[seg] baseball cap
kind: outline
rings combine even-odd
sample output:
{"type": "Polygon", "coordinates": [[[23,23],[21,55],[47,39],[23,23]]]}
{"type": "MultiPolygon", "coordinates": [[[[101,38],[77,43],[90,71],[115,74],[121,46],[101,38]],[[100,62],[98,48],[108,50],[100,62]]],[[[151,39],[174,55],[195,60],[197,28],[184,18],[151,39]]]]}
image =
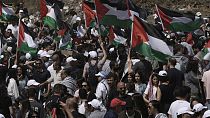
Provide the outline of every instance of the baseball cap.
{"type": "Polygon", "coordinates": [[[178,108],[177,115],[177,116],[183,114],[188,114],[193,115],[195,113],[191,111],[190,111],[188,107],[183,107],[179,109],[178,108]]]}
{"type": "Polygon", "coordinates": [[[193,106],[193,111],[195,112],[199,112],[203,110],[203,109],[207,109],[207,106],[204,106],[200,103],[197,104],[193,106]]]}
{"type": "Polygon", "coordinates": [[[111,101],[110,106],[111,107],[113,108],[118,106],[122,106],[126,105],[126,102],[121,100],[117,98],[115,98],[111,101]]]}
{"type": "Polygon", "coordinates": [[[208,111],[205,111],[203,116],[201,117],[204,118],[210,117],[210,110],[206,110],[208,111]]]}
{"type": "Polygon", "coordinates": [[[68,63],[72,61],[76,61],[78,60],[72,57],[68,57],[66,60],[67,64],[68,63]]]}
{"type": "Polygon", "coordinates": [[[81,21],[81,19],[82,18],[78,17],[77,16],[76,21],[81,21]]]}
{"type": "Polygon", "coordinates": [[[96,58],[97,56],[97,52],[95,51],[91,51],[87,54],[89,54],[91,58],[96,58]]]}
{"type": "Polygon", "coordinates": [[[203,60],[205,60],[210,61],[210,53],[207,53],[203,58],[203,60]]]}
{"type": "Polygon", "coordinates": [[[107,78],[108,75],[109,74],[104,71],[100,71],[99,73],[95,74],[95,76],[105,78],[103,79],[107,78]]]}
{"type": "Polygon", "coordinates": [[[103,102],[98,101],[100,100],[94,99],[92,101],[88,102],[88,104],[97,109],[99,109],[102,103],[103,102]]]}
{"type": "Polygon", "coordinates": [[[161,76],[167,76],[167,72],[163,70],[161,71],[159,71],[158,75],[161,76]]]}
{"type": "Polygon", "coordinates": [[[34,80],[30,80],[27,82],[27,86],[37,86],[41,83],[39,83],[34,80]]]}

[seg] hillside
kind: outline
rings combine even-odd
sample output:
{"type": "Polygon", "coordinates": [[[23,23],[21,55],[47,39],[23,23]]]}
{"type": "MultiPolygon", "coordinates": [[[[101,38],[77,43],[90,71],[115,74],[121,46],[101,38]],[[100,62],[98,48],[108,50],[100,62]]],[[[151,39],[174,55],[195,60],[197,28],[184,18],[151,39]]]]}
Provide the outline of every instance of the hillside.
{"type": "MultiPolygon", "coordinates": [[[[199,11],[200,12],[204,15],[202,16],[210,16],[210,0],[174,0],[134,0],[135,3],[139,6],[148,10],[149,13],[154,13],[155,5],[156,4],[158,4],[165,7],[176,10],[187,11],[191,11],[195,13],[199,11]]],[[[26,8],[28,8],[30,13],[37,11],[39,11],[39,0],[18,0],[20,1],[24,1],[25,5],[25,6],[29,6],[26,8]]],[[[63,0],[66,4],[64,5],[69,7],[69,9],[73,9],[79,13],[80,13],[81,9],[81,1],[83,0],[63,0]]],[[[16,4],[18,2],[15,0],[16,4]]]]}

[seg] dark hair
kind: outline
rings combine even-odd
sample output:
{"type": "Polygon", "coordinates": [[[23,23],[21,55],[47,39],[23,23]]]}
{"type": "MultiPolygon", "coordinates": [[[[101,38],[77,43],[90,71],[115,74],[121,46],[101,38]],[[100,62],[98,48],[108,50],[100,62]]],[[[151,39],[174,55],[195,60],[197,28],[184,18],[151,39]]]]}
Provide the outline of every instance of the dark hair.
{"type": "Polygon", "coordinates": [[[126,87],[129,93],[130,92],[135,92],[135,84],[133,83],[128,83],[127,82],[126,87]]]}
{"type": "Polygon", "coordinates": [[[0,96],[3,97],[8,96],[8,94],[7,90],[6,85],[2,84],[0,84],[0,96]]]}
{"type": "Polygon", "coordinates": [[[176,97],[180,97],[184,98],[187,97],[188,93],[189,94],[191,90],[191,88],[187,86],[179,86],[175,88],[174,95],[176,97]]]}
{"type": "Polygon", "coordinates": [[[174,66],[175,66],[177,62],[175,58],[169,58],[169,63],[174,66]]]}
{"type": "Polygon", "coordinates": [[[65,85],[59,84],[55,84],[53,88],[53,92],[56,93],[57,93],[61,94],[63,90],[63,86],[65,85]]]}
{"type": "Polygon", "coordinates": [[[72,78],[74,74],[75,76],[75,69],[72,67],[68,67],[63,69],[64,73],[68,76],[72,76],[72,78]]]}
{"type": "Polygon", "coordinates": [[[156,100],[151,100],[150,102],[155,109],[157,109],[158,112],[160,112],[160,102],[159,102],[156,100]]]}
{"type": "Polygon", "coordinates": [[[28,97],[33,97],[34,99],[36,92],[35,88],[29,88],[28,91],[28,97]]]}
{"type": "Polygon", "coordinates": [[[87,99],[87,91],[84,89],[80,89],[79,91],[79,95],[81,99],[87,99]]]}
{"type": "Polygon", "coordinates": [[[136,109],[141,111],[142,115],[143,118],[147,118],[148,116],[148,110],[146,105],[143,99],[143,96],[139,93],[134,93],[132,96],[132,98],[134,102],[134,106],[136,109]]]}
{"type": "Polygon", "coordinates": [[[191,71],[197,74],[198,72],[198,62],[195,60],[189,60],[187,64],[186,71],[186,72],[190,72],[191,71]]]}
{"type": "Polygon", "coordinates": [[[6,83],[7,87],[9,83],[11,78],[13,78],[16,82],[17,86],[19,86],[19,83],[17,79],[17,69],[12,68],[10,69],[9,69],[8,73],[8,77],[9,77],[6,83]]]}

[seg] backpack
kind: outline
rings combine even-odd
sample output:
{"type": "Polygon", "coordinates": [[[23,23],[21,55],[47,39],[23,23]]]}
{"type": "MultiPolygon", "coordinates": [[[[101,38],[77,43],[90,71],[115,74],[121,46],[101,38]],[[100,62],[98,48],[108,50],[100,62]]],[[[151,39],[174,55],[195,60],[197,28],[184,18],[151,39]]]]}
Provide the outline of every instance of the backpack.
{"type": "Polygon", "coordinates": [[[95,87],[97,86],[98,80],[96,78],[95,73],[96,75],[99,71],[98,66],[97,68],[98,61],[93,65],[92,66],[91,62],[87,62],[89,63],[88,74],[88,79],[87,80],[90,84],[90,86],[95,87]]]}

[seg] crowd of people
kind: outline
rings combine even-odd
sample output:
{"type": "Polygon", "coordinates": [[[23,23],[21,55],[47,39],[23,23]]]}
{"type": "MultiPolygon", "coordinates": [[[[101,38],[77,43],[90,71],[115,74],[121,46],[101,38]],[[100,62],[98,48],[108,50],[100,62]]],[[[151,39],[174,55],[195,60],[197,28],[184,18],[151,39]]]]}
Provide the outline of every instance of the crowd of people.
{"type": "MultiPolygon", "coordinates": [[[[89,29],[84,28],[83,19],[77,15],[75,11],[70,11],[70,16],[67,21],[69,28],[68,33],[72,44],[70,49],[63,49],[59,48],[59,42],[54,38],[55,30],[50,30],[47,26],[41,28],[40,13],[30,14],[21,2],[16,13],[30,30],[34,36],[34,41],[38,47],[36,53],[24,53],[17,50],[18,30],[18,20],[0,23],[1,32],[0,36],[1,40],[0,73],[0,118],[119,118],[210,118],[210,85],[210,53],[204,53],[204,47],[208,44],[209,34],[209,18],[205,19],[201,28],[191,33],[191,41],[187,33],[183,32],[166,32],[167,43],[171,46],[174,56],[169,58],[167,62],[159,62],[156,60],[147,58],[130,47],[129,40],[123,44],[113,45],[107,36],[101,36],[97,29],[97,25],[89,29]]],[[[203,18],[200,13],[197,17],[203,18]]],[[[156,24],[158,28],[158,19],[156,24]]]]}

